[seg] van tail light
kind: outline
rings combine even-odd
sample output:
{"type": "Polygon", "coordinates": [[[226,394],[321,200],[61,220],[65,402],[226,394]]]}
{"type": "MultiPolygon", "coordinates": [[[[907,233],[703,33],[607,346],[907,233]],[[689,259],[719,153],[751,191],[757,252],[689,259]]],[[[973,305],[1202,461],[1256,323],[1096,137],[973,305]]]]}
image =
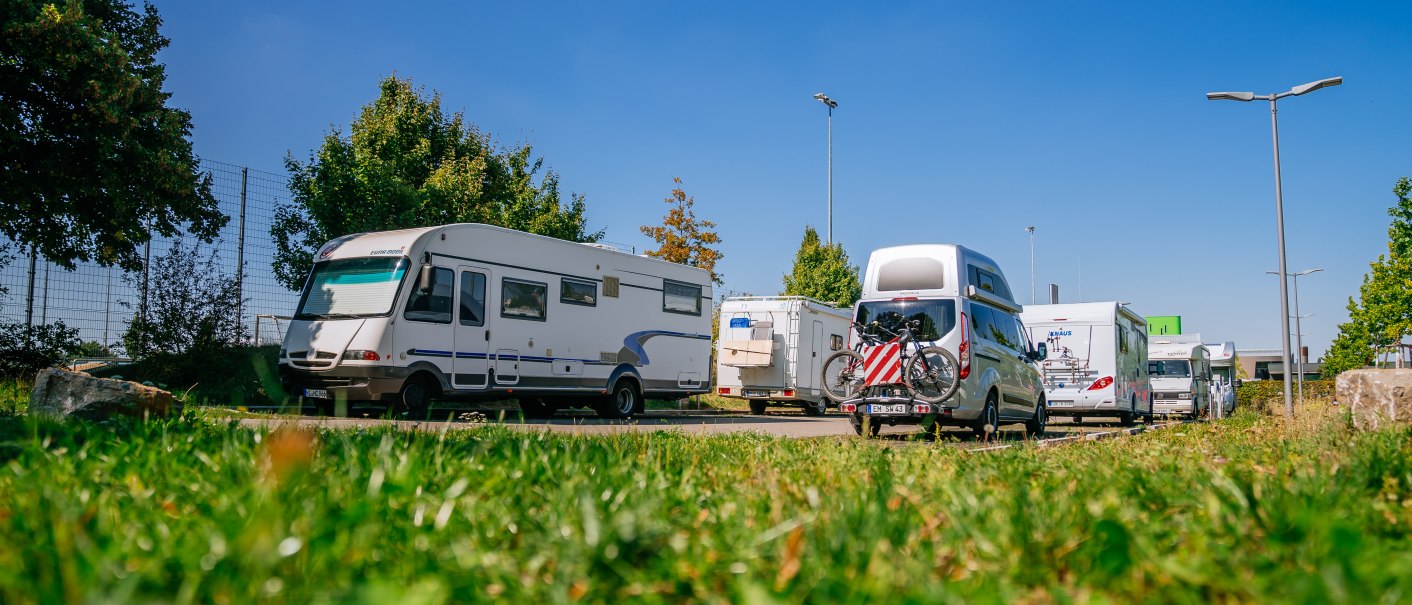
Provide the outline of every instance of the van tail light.
{"type": "Polygon", "coordinates": [[[961,336],[961,342],[958,349],[958,361],[959,365],[958,374],[958,378],[962,380],[966,379],[969,375],[971,368],[971,356],[967,315],[963,312],[960,316],[961,336]]]}
{"type": "Polygon", "coordinates": [[[1105,376],[1095,381],[1087,390],[1100,390],[1108,387],[1113,384],[1113,380],[1112,376],[1105,376]]]}
{"type": "Polygon", "coordinates": [[[792,390],[784,390],[783,392],[783,396],[786,397],[794,397],[796,391],[792,390]]]}
{"type": "Polygon", "coordinates": [[[717,392],[721,395],[730,395],[731,389],[728,387],[720,387],[717,392]]]}
{"type": "Polygon", "coordinates": [[[841,413],[855,413],[857,410],[857,405],[850,403],[843,403],[845,404],[840,404],[839,409],[841,413]]]}

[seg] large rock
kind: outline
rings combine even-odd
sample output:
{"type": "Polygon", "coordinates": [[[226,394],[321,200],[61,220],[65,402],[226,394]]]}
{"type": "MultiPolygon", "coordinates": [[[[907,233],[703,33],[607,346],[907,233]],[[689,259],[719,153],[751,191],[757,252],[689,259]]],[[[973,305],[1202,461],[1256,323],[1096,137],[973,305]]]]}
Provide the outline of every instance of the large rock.
{"type": "Polygon", "coordinates": [[[93,377],[89,374],[56,368],[40,370],[36,378],[29,408],[31,414],[58,417],[75,416],[92,419],[102,419],[117,415],[140,417],[170,416],[180,412],[180,405],[169,391],[129,381],[93,377]]]}
{"type": "Polygon", "coordinates": [[[1336,381],[1336,398],[1342,404],[1348,406],[1353,418],[1354,426],[1362,430],[1377,430],[1398,424],[1412,423],[1412,369],[1361,369],[1347,371],[1338,375],[1336,381]]]}

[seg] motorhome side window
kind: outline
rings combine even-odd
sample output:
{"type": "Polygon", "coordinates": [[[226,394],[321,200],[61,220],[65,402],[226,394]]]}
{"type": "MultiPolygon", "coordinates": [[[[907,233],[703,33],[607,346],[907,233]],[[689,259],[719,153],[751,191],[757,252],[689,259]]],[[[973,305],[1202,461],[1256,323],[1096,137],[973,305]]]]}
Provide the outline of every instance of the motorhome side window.
{"type": "Polygon", "coordinates": [[[452,319],[454,273],[451,269],[436,267],[432,273],[431,293],[423,293],[414,283],[404,314],[406,320],[440,323],[450,323],[452,319]]]}
{"type": "Polygon", "coordinates": [[[547,284],[504,278],[502,282],[502,301],[501,316],[511,318],[544,321],[546,317],[547,293],[547,284]]]}
{"type": "Polygon", "coordinates": [[[664,280],[663,287],[663,310],[667,312],[680,313],[695,315],[701,315],[701,302],[702,290],[700,286],[664,280]]]}
{"type": "Polygon", "coordinates": [[[484,325],[485,313],[486,275],[477,272],[463,271],[461,275],[461,289],[459,311],[459,321],[462,325],[473,326],[479,326],[484,325]]]}
{"type": "Polygon", "coordinates": [[[1119,348],[1121,353],[1125,354],[1129,352],[1129,332],[1127,328],[1123,326],[1119,326],[1119,348]]]}
{"type": "Polygon", "coordinates": [[[968,265],[968,272],[971,283],[981,290],[993,293],[1007,299],[1011,299],[1011,294],[1004,282],[997,274],[991,272],[973,265],[968,265]]]}
{"type": "Polygon", "coordinates": [[[568,304],[588,306],[596,306],[597,292],[597,284],[591,281],[568,278],[562,278],[561,283],[561,302],[568,304]]]}

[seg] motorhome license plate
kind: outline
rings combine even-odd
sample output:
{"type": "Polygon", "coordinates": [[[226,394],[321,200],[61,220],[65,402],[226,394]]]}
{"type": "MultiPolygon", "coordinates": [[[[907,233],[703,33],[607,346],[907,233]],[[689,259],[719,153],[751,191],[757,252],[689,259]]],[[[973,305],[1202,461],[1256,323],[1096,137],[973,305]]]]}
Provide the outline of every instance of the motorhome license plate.
{"type": "Polygon", "coordinates": [[[768,390],[762,390],[746,389],[743,394],[747,397],[768,397],[768,390]]]}
{"type": "Polygon", "coordinates": [[[1049,403],[1049,407],[1071,407],[1074,405],[1074,401],[1070,400],[1051,400],[1049,403]]]}
{"type": "Polygon", "coordinates": [[[873,404],[869,406],[868,413],[873,415],[892,414],[907,414],[907,406],[904,404],[892,404],[888,405],[880,404],[873,404]]]}
{"type": "Polygon", "coordinates": [[[324,389],[305,389],[304,396],[310,398],[328,399],[329,397],[328,391],[324,389]]]}

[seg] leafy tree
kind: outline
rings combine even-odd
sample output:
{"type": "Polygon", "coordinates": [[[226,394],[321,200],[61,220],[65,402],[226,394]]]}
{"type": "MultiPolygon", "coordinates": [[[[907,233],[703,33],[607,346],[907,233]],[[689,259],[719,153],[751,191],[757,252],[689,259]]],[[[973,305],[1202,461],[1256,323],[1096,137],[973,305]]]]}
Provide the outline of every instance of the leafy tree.
{"type": "Polygon", "coordinates": [[[1370,272],[1364,276],[1357,301],[1350,297],[1348,305],[1349,321],[1340,325],[1340,331],[1324,358],[1324,375],[1333,376],[1344,370],[1366,366],[1373,361],[1380,350],[1398,343],[1407,335],[1412,333],[1412,181],[1403,176],[1392,189],[1398,203],[1388,210],[1393,219],[1389,228],[1388,252],[1370,264],[1370,272]]]}
{"type": "Polygon", "coordinates": [[[858,267],[849,263],[849,258],[840,243],[822,244],[816,230],[812,227],[806,227],[803,239],[797,253],[792,273],[784,276],[784,294],[803,296],[837,304],[842,307],[850,307],[861,297],[861,285],[858,267]]]}
{"type": "Polygon", "coordinates": [[[660,226],[641,226],[641,232],[650,237],[658,244],[658,249],[645,252],[648,256],[704,269],[708,271],[714,283],[723,284],[721,277],[715,270],[715,265],[724,255],[716,248],[722,241],[714,230],[716,222],[697,218],[694,211],[694,198],[688,196],[682,188],[682,179],[674,177],[675,187],[664,202],[671,205],[660,226]]]}
{"type": "Polygon", "coordinates": [[[6,0],[0,13],[0,167],[0,233],[69,270],[79,261],[92,260],[130,270],[141,269],[141,248],[154,232],[173,237],[183,229],[209,242],[226,222],[210,190],[210,176],[201,174],[188,137],[191,129],[189,113],[166,105],[170,95],[162,90],[166,72],[155,56],[170,42],[159,33],[160,18],[151,4],[138,11],[122,0],[72,0],[57,4],[28,0],[6,0]]]}
{"type": "MultiPolygon", "coordinates": [[[[148,305],[134,316],[123,336],[125,349],[132,357],[145,358],[161,354],[179,355],[216,351],[238,345],[246,339],[247,333],[240,314],[241,299],[235,276],[224,273],[218,265],[217,254],[213,252],[203,261],[194,260],[201,256],[198,248],[185,246],[181,240],[176,240],[166,253],[155,259],[150,270],[148,305]]],[[[141,287],[138,274],[128,278],[135,289],[141,287]]]]}
{"type": "Polygon", "coordinates": [[[0,324],[0,378],[30,380],[41,369],[62,364],[69,358],[79,354],[80,344],[77,329],[67,327],[61,320],[47,324],[38,324],[31,326],[22,322],[0,324]]]}
{"type": "Polygon", "coordinates": [[[287,155],[285,163],[291,175],[292,204],[278,209],[271,232],[278,249],[272,266],[279,282],[291,289],[300,288],[312,266],[312,256],[324,242],[352,233],[469,222],[492,224],[573,241],[595,241],[602,233],[586,233],[584,197],[572,194],[568,203],[561,202],[558,174],[543,170],[543,159],[533,159],[530,145],[499,151],[488,137],[466,122],[461,112],[445,115],[438,92],[427,98],[411,82],[394,76],[381,81],[379,98],[363,107],[346,137],[336,127],[304,164],[287,155]]]}

